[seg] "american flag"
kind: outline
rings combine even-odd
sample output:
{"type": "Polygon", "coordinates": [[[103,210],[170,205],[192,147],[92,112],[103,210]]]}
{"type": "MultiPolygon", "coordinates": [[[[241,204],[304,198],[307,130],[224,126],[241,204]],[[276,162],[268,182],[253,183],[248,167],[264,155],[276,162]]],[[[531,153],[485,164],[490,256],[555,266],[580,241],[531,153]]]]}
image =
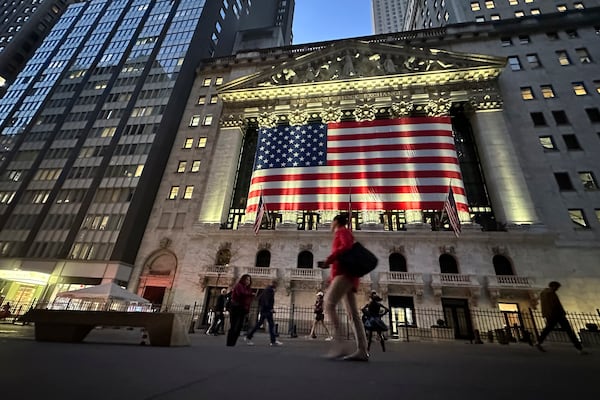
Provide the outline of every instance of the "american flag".
{"type": "Polygon", "coordinates": [[[254,166],[247,204],[247,213],[258,212],[262,195],[272,210],[287,211],[310,210],[345,210],[349,201],[348,186],[352,188],[352,208],[360,210],[442,210],[449,182],[454,184],[458,210],[468,210],[449,117],[422,117],[358,122],[347,122],[293,126],[282,126],[260,129],[254,166]]]}
{"type": "Polygon", "coordinates": [[[455,200],[452,188],[452,186],[448,186],[448,194],[444,206],[443,210],[448,216],[450,224],[457,238],[461,231],[461,225],[455,200]]]}
{"type": "Polygon", "coordinates": [[[262,194],[261,194],[259,198],[258,209],[253,227],[255,234],[258,234],[262,223],[262,221],[266,211],[266,207],[262,194]]]}

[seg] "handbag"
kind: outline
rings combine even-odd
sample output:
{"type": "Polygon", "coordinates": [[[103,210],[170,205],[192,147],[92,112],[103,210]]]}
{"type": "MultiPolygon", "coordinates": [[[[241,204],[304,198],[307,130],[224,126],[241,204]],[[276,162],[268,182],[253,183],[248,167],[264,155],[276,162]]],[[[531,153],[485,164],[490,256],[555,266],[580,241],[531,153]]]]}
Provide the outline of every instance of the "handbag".
{"type": "Polygon", "coordinates": [[[378,261],[377,257],[359,242],[354,242],[351,248],[339,255],[338,260],[344,272],[351,276],[357,277],[361,277],[369,273],[376,268],[378,261]]]}

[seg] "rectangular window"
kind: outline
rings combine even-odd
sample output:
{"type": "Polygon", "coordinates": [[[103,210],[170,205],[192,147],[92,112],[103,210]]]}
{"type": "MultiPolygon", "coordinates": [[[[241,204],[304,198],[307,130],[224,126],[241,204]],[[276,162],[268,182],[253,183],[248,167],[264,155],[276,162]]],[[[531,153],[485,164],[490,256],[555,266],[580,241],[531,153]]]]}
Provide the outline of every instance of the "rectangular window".
{"type": "Polygon", "coordinates": [[[218,96],[216,95],[211,95],[210,100],[210,104],[216,104],[218,101],[218,96]]]}
{"type": "Polygon", "coordinates": [[[201,116],[199,115],[193,115],[190,120],[189,126],[191,127],[195,127],[199,126],[201,118],[201,116]]]}
{"type": "Polygon", "coordinates": [[[213,120],[213,116],[210,114],[209,114],[205,116],[204,117],[202,125],[205,126],[209,126],[211,125],[213,120]]]}
{"type": "Polygon", "coordinates": [[[197,105],[202,105],[206,104],[206,100],[205,96],[200,96],[197,101],[197,105]]]}
{"type": "Polygon", "coordinates": [[[195,173],[200,171],[201,160],[194,160],[192,163],[191,169],[190,171],[195,173]]]}
{"type": "Polygon", "coordinates": [[[515,15],[516,18],[520,18],[525,16],[525,13],[522,11],[515,11],[514,15],[515,15]]]}
{"type": "Polygon", "coordinates": [[[495,2],[492,0],[487,0],[486,2],[485,0],[485,5],[487,9],[494,9],[495,7],[495,2]]]}
{"type": "Polygon", "coordinates": [[[575,134],[564,134],[566,135],[562,135],[563,139],[564,142],[568,150],[581,150],[581,147],[575,134]]]}
{"type": "Polygon", "coordinates": [[[547,32],[546,35],[548,39],[549,40],[554,41],[559,39],[559,36],[557,32],[547,32]]]}
{"type": "Polygon", "coordinates": [[[203,85],[201,86],[206,87],[207,87],[211,85],[212,81],[212,78],[205,78],[203,81],[203,85]]]}
{"type": "Polygon", "coordinates": [[[592,62],[591,57],[589,53],[586,48],[577,48],[576,51],[577,56],[581,64],[587,64],[592,62]]]}
{"type": "Polygon", "coordinates": [[[534,95],[531,87],[522,87],[520,88],[521,94],[521,96],[523,100],[532,100],[536,97],[534,95]]]}
{"type": "Polygon", "coordinates": [[[165,229],[169,227],[169,223],[171,218],[171,213],[167,212],[163,212],[160,217],[160,219],[158,224],[158,228],[165,229]]]}
{"type": "Polygon", "coordinates": [[[590,121],[590,122],[595,123],[596,123],[600,122],[600,110],[597,108],[586,108],[585,110],[587,114],[590,121]]]}
{"type": "Polygon", "coordinates": [[[577,30],[573,29],[569,29],[571,30],[566,30],[565,32],[570,39],[574,39],[579,37],[577,30]]]}
{"type": "Polygon", "coordinates": [[[481,8],[479,2],[471,2],[471,10],[474,11],[479,11],[481,8]]]}
{"type": "Polygon", "coordinates": [[[533,69],[539,68],[541,67],[541,63],[537,54],[529,54],[526,56],[530,67],[533,69]]]}
{"type": "Polygon", "coordinates": [[[179,193],[179,186],[172,186],[170,190],[168,198],[170,200],[176,200],[179,193]]]}
{"type": "Polygon", "coordinates": [[[572,82],[573,92],[574,90],[575,95],[579,96],[583,96],[588,94],[584,84],[583,82],[572,82]]]}
{"type": "Polygon", "coordinates": [[[508,59],[509,65],[512,71],[517,71],[522,69],[521,64],[519,60],[518,56],[509,56],[508,59]]]}
{"type": "Polygon", "coordinates": [[[564,50],[559,50],[561,51],[556,51],[556,54],[560,65],[565,66],[571,65],[572,64],[570,59],[566,51],[564,50]]]}
{"type": "Polygon", "coordinates": [[[512,46],[512,39],[509,37],[504,37],[506,38],[501,38],[501,46],[503,47],[507,47],[512,46]]]}
{"type": "Polygon", "coordinates": [[[183,194],[183,199],[184,199],[188,200],[192,198],[194,187],[195,186],[186,186],[185,189],[184,196],[183,194]]]}
{"type": "Polygon", "coordinates": [[[192,138],[186,138],[186,139],[183,146],[184,149],[191,149],[193,146],[194,139],[192,138]]]}
{"type": "Polygon", "coordinates": [[[184,173],[186,169],[187,162],[185,161],[179,161],[177,169],[178,174],[179,173],[184,173]]]}
{"type": "Polygon", "coordinates": [[[483,16],[476,16],[475,21],[479,23],[485,22],[485,17],[483,16]]]}
{"type": "Polygon", "coordinates": [[[533,15],[540,15],[541,13],[541,11],[539,9],[535,8],[530,10],[532,16],[533,15]]]}
{"type": "Polygon", "coordinates": [[[545,99],[553,98],[555,97],[555,93],[553,89],[552,85],[542,85],[540,87],[542,94],[545,99]]]}
{"type": "Polygon", "coordinates": [[[202,148],[206,147],[207,139],[206,137],[200,137],[198,141],[198,145],[197,146],[198,148],[202,148]]]}
{"type": "Polygon", "coordinates": [[[527,35],[519,35],[519,43],[523,45],[525,44],[529,44],[530,42],[530,37],[527,35]]]}
{"type": "Polygon", "coordinates": [[[217,86],[222,85],[224,81],[223,77],[216,77],[215,81],[215,85],[217,86]]]}
{"type": "Polygon", "coordinates": [[[562,191],[570,191],[574,190],[574,187],[567,172],[555,172],[554,175],[559,188],[562,191]]]}
{"type": "Polygon", "coordinates": [[[600,94],[600,80],[595,80],[594,83],[595,90],[597,94],[600,94]]]}
{"type": "Polygon", "coordinates": [[[186,219],[186,213],[177,213],[175,217],[175,220],[173,226],[174,229],[183,229],[186,219]]]}
{"type": "Polygon", "coordinates": [[[558,150],[552,136],[539,136],[539,141],[545,151],[556,151],[558,150]]]}
{"type": "Polygon", "coordinates": [[[552,114],[554,118],[556,125],[565,125],[569,124],[569,121],[565,112],[561,110],[557,110],[559,111],[552,111],[552,114]]]}
{"type": "Polygon", "coordinates": [[[598,221],[599,223],[600,221],[600,209],[595,209],[595,214],[598,221]]]}
{"type": "Polygon", "coordinates": [[[567,9],[566,5],[562,4],[560,4],[556,6],[557,10],[557,11],[562,12],[568,11],[567,10],[567,9]]]}
{"type": "Polygon", "coordinates": [[[589,228],[589,226],[585,218],[585,217],[584,213],[582,209],[569,209],[568,212],[569,212],[569,216],[571,220],[577,227],[582,228],[589,228]]]}
{"type": "Polygon", "coordinates": [[[580,171],[582,172],[578,172],[579,177],[582,184],[585,190],[598,190],[598,185],[596,180],[595,177],[591,171],[580,171]]]}
{"type": "Polygon", "coordinates": [[[530,113],[534,126],[546,126],[547,124],[545,120],[544,114],[541,112],[532,112],[534,113],[530,113]]]}
{"type": "Polygon", "coordinates": [[[577,9],[583,9],[585,8],[583,3],[581,2],[577,2],[573,3],[574,8],[577,9]]]}
{"type": "Polygon", "coordinates": [[[496,14],[492,14],[491,16],[490,14],[490,20],[493,21],[499,21],[501,19],[500,15],[496,14]]]}

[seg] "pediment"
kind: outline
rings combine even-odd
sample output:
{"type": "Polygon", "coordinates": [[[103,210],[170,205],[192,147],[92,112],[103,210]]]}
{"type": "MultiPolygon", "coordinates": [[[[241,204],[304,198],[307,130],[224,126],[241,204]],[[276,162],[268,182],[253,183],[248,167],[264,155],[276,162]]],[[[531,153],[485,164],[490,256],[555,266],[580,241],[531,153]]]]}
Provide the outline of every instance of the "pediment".
{"type": "Polygon", "coordinates": [[[454,74],[458,71],[486,71],[478,80],[497,76],[506,63],[505,58],[484,55],[460,53],[422,47],[414,47],[396,44],[376,43],[354,40],[345,40],[299,56],[294,59],[260,72],[237,79],[222,87],[221,93],[249,90],[273,89],[278,87],[370,79],[385,79],[395,77],[421,75],[435,75],[439,77],[445,74],[454,74]]]}

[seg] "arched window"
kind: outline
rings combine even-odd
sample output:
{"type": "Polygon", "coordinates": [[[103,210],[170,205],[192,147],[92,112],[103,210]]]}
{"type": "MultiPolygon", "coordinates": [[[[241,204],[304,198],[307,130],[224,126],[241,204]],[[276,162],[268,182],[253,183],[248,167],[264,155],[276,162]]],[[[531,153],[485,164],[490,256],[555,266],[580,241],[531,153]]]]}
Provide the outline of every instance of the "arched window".
{"type": "Polygon", "coordinates": [[[259,267],[266,268],[270,267],[271,253],[267,250],[261,250],[257,253],[256,258],[256,264],[255,262],[256,267],[259,267]]]}
{"type": "Polygon", "coordinates": [[[442,254],[439,258],[440,269],[441,273],[452,273],[457,274],[459,273],[457,264],[455,259],[452,255],[448,254],[442,254]]]}
{"type": "Polygon", "coordinates": [[[301,251],[298,255],[297,264],[297,268],[313,268],[313,254],[309,251],[304,250],[306,251],[301,251]]]}
{"type": "Polygon", "coordinates": [[[227,265],[230,263],[231,257],[231,251],[228,249],[222,249],[217,252],[216,259],[216,265],[227,265]]]}
{"type": "Polygon", "coordinates": [[[496,276],[497,275],[514,275],[514,273],[511,262],[505,256],[499,255],[495,255],[492,260],[496,276]]]}
{"type": "Polygon", "coordinates": [[[391,253],[389,257],[389,270],[395,272],[407,272],[407,268],[406,261],[405,257],[402,254],[398,253],[391,253]]]}

